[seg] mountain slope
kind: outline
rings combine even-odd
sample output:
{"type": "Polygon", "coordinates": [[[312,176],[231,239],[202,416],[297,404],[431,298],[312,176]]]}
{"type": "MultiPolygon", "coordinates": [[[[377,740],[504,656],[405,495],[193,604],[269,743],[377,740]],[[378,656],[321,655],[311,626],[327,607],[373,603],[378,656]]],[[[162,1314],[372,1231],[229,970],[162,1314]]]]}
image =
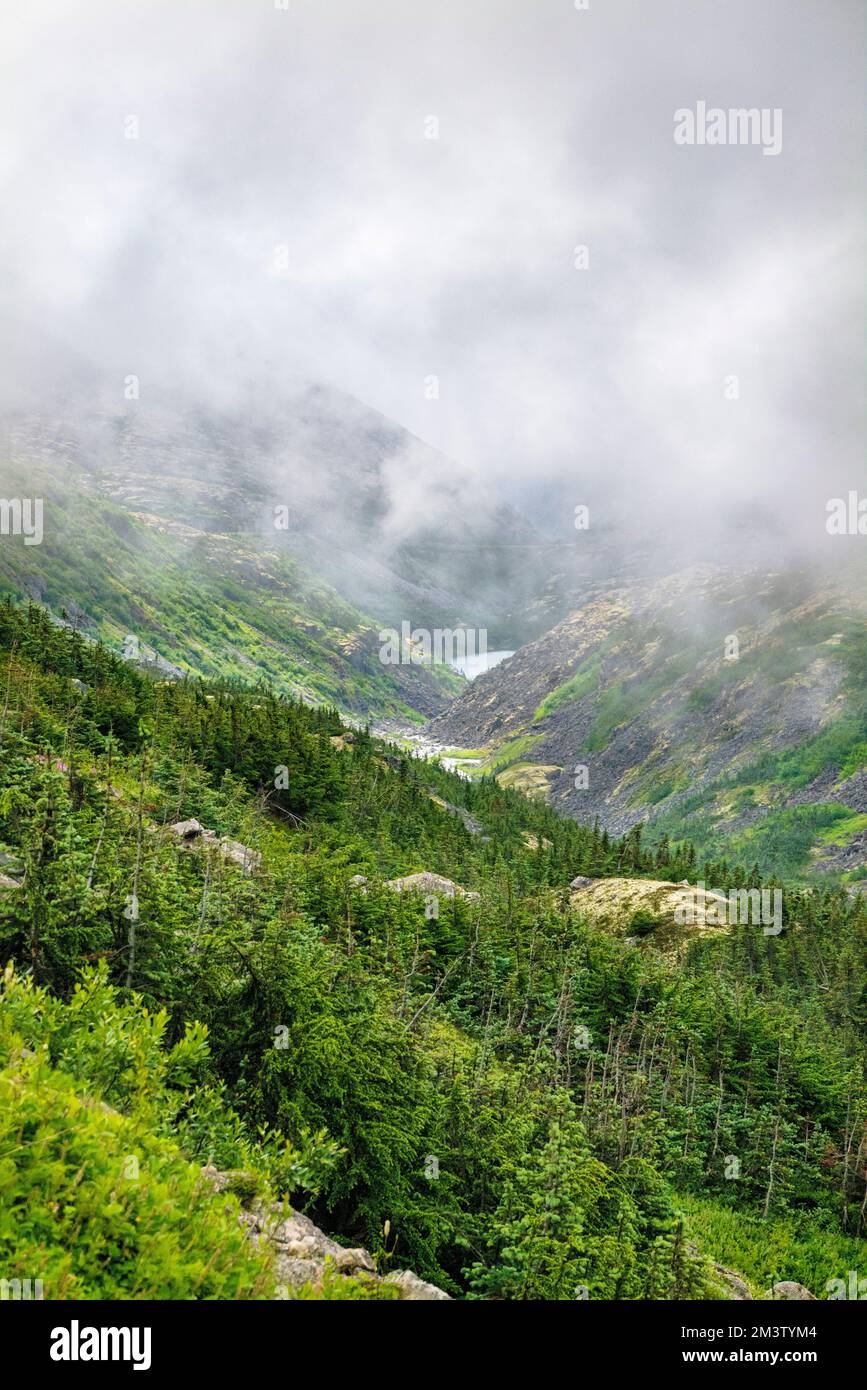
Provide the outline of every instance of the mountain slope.
{"type": "Polygon", "coordinates": [[[481,771],[493,771],[502,780],[540,790],[557,808],[586,822],[596,817],[614,833],[648,820],[656,833],[691,837],[699,851],[758,861],[763,871],[805,875],[816,868],[858,877],[867,862],[867,609],[863,591],[816,580],[808,574],[732,574],[706,567],[677,574],[655,584],[598,591],[566,620],[476,682],[427,729],[439,742],[482,751],[481,771]]]}
{"type": "MultiPolygon", "coordinates": [[[[454,1295],[490,1299],[606,1299],[724,1297],[708,1260],[806,1283],[820,1296],[839,1271],[857,1267],[864,1218],[863,1091],[865,899],[832,892],[786,892],[783,932],[771,937],[747,928],[701,933],[671,961],[665,922],[647,923],[693,860],[688,845],[649,853],[636,832],[616,843],[488,780],[473,784],[342,725],[334,713],[232,686],[152,679],[45,617],[0,603],[0,951],[11,966],[0,983],[0,1083],[10,1102],[0,1200],[26,1216],[0,1227],[0,1255],[8,1278],[30,1277],[35,1249],[48,1250],[44,1296],[268,1296],[264,1270],[249,1250],[222,1240],[238,1223],[201,1191],[200,1168],[210,1159],[249,1213],[283,1197],[348,1247],[366,1246],[380,1269],[407,1266],[454,1295]],[[418,873],[451,879],[468,893],[392,891],[418,873]],[[747,1248],[730,1254],[732,1223],[751,1215],[747,1248]],[[595,879],[586,914],[573,876],[595,879]],[[20,1145],[21,1126],[39,1135],[39,1145],[20,1145]],[[738,1156],[739,1182],[730,1182],[729,1155],[738,1156]],[[163,1247],[188,1264],[159,1261],[163,1247]]],[[[359,1297],[340,1282],[323,1296],[359,1297]]]]}
{"type": "Polygon", "coordinates": [[[144,383],[140,400],[125,401],[101,379],[88,378],[71,399],[7,417],[0,439],[0,458],[27,468],[47,467],[87,481],[125,511],[198,532],[244,535],[250,548],[276,549],[299,560],[352,604],[385,625],[453,626],[460,621],[489,631],[489,646],[511,646],[526,634],[512,631],[509,614],[534,594],[542,573],[534,558],[539,537],[480,480],[388,419],[341,392],[293,380],[234,392],[234,404],[217,407],[202,398],[144,383]],[[516,574],[516,546],[522,561],[516,574]]]}
{"type": "Polygon", "coordinates": [[[4,494],[44,497],[44,539],[41,545],[26,546],[22,537],[8,536],[0,540],[0,591],[45,603],[55,616],[131,655],[152,661],[167,673],[235,677],[249,683],[269,678],[279,690],[315,702],[329,702],[358,715],[377,712],[411,718],[438,710],[462,680],[444,668],[385,666],[379,659],[378,624],[339,596],[284,549],[251,535],[206,531],[152,514],[132,513],[105,499],[93,475],[71,472],[55,463],[26,468],[8,464],[2,469],[4,494]]]}

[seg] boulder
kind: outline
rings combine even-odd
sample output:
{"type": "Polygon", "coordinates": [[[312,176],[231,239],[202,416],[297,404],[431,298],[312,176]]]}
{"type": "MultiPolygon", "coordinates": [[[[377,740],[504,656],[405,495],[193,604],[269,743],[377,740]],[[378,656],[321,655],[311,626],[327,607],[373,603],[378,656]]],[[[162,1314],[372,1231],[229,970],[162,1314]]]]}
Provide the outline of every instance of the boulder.
{"type": "Polygon", "coordinates": [[[261,868],[262,856],[251,848],[225,837],[220,840],[220,849],[223,859],[236,864],[249,874],[261,868]]]}
{"type": "Polygon", "coordinates": [[[397,1271],[385,1277],[385,1282],[389,1284],[396,1284],[401,1290],[401,1301],[434,1301],[443,1300],[450,1301],[450,1296],[441,1289],[421,1279],[410,1271],[397,1271]]]}
{"type": "Polygon", "coordinates": [[[236,864],[249,874],[261,867],[261,854],[249,847],[226,836],[218,837],[215,831],[205,829],[197,819],[191,819],[171,824],[167,829],[181,844],[199,847],[218,844],[223,859],[236,864]]]}
{"type": "Polygon", "coordinates": [[[589,887],[593,882],[593,878],[578,875],[570,882],[570,890],[577,891],[589,887]]]}
{"type": "Polygon", "coordinates": [[[330,736],[329,741],[332,747],[341,750],[355,743],[355,735],[349,731],[340,735],[330,736]]]}
{"type": "Polygon", "coordinates": [[[781,1301],[816,1301],[815,1296],[803,1285],[794,1281],[782,1281],[777,1283],[764,1295],[765,1299],[771,1299],[781,1301]]]}
{"type": "Polygon", "coordinates": [[[427,871],[387,881],[384,886],[398,892],[412,892],[449,898],[460,897],[477,901],[481,895],[464,889],[446,877],[427,871]]]}
{"type": "Polygon", "coordinates": [[[194,839],[203,834],[204,828],[197,820],[191,819],[174,823],[168,827],[169,832],[179,840],[188,841],[194,839]]]}
{"type": "MultiPolygon", "coordinates": [[[[253,1245],[270,1246],[274,1252],[277,1289],[275,1297],[284,1300],[306,1285],[321,1287],[327,1264],[341,1275],[368,1283],[396,1285],[400,1291],[400,1301],[449,1300],[450,1296],[436,1286],[426,1283],[409,1271],[400,1271],[383,1278],[377,1274],[375,1263],[369,1252],[362,1248],[346,1248],[327,1236],[307,1217],[300,1213],[287,1214],[283,1204],[255,1202],[241,1211],[240,1218],[253,1245]]],[[[202,1177],[218,1191],[239,1190],[249,1175],[222,1172],[211,1166],[202,1169],[202,1177]]]]}

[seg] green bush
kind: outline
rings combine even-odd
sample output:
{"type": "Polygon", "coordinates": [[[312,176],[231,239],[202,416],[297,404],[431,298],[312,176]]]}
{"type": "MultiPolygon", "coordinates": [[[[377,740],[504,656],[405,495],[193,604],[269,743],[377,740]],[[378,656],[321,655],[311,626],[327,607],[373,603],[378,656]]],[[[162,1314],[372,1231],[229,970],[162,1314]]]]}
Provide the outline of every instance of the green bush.
{"type": "Polygon", "coordinates": [[[55,1299],[231,1299],[269,1296],[273,1282],[268,1258],[251,1247],[239,1222],[236,1199],[216,1196],[172,1142],[155,1136],[147,1127],[113,1111],[102,1101],[79,1093],[72,1078],[52,1068],[44,1048],[32,1056],[19,1055],[0,1070],[0,1267],[4,1278],[41,1279],[45,1297],[55,1299]]]}

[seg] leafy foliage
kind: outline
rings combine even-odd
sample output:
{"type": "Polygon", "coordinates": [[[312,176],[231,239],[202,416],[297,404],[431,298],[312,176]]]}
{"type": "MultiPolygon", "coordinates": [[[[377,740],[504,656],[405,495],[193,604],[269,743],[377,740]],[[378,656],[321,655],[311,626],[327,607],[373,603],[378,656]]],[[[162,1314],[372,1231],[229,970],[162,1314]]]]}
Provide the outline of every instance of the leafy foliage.
{"type": "MultiPolygon", "coordinates": [[[[653,952],[653,930],[639,947],[592,929],[567,890],[573,876],[638,875],[752,887],[758,874],[710,860],[699,871],[694,846],[663,839],[648,847],[638,826],[621,840],[567,820],[486,778],[470,783],[342,724],[335,710],[280,699],[267,687],[152,679],[31,609],[0,605],[0,918],[0,953],[17,964],[0,1001],[3,1077],[12,1117],[0,1143],[0,1171],[14,1211],[32,1210],[33,1228],[18,1220],[3,1225],[5,1262],[29,1275],[38,1241],[53,1253],[46,1267],[57,1288],[97,1297],[146,1289],[164,1296],[267,1296],[267,1277],[200,1186],[196,1169],[207,1161],[254,1176],[239,1196],[267,1193],[303,1205],[320,1224],[461,1294],[489,1298],[640,1298],[690,1298],[708,1286],[708,1263],[694,1252],[681,1211],[695,1198],[750,1217],[757,1247],[785,1219],[848,1254],[864,1233],[867,914],[862,900],[838,891],[786,891],[780,936],[740,927],[697,942],[677,967],[653,952]],[[479,897],[395,894],[387,880],[424,870],[447,876],[479,897]],[[91,1270],[75,1252],[85,1209],[94,1241],[111,1253],[91,1270]],[[145,1177],[134,1190],[118,1186],[117,1165],[126,1153],[140,1154],[145,1177]],[[219,836],[239,841],[262,858],[252,873],[222,854],[219,836]],[[194,816],[215,835],[184,842],[168,828],[194,816]],[[197,1253],[206,1239],[225,1253],[203,1272],[197,1253]],[[18,1137],[33,1130],[40,1144],[25,1162],[18,1137]]],[[[706,1225],[701,1250],[718,1258],[719,1227],[706,1225]]]]}

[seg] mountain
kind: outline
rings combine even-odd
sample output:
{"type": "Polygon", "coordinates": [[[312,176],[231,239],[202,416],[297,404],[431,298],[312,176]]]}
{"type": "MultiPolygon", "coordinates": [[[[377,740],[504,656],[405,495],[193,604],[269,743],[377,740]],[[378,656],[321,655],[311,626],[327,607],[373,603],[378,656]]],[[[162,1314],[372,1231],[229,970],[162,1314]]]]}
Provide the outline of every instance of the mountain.
{"type": "Polygon", "coordinates": [[[44,539],[40,545],[26,546],[22,537],[5,537],[0,544],[0,591],[45,605],[57,619],[169,675],[230,676],[249,683],[270,679],[277,689],[315,703],[330,702],[360,717],[372,712],[411,720],[438,711],[462,682],[450,670],[382,665],[376,620],[347,601],[285,548],[251,533],[199,529],[168,516],[132,511],[107,499],[98,476],[51,462],[25,466],[7,463],[3,469],[4,494],[44,498],[44,539]]]}
{"type": "Polygon", "coordinates": [[[315,701],[331,700],[349,713],[416,719],[442,708],[463,681],[449,669],[382,664],[378,632],[382,627],[485,628],[489,646],[517,640],[510,613],[525,600],[527,582],[514,579],[514,547],[533,553],[537,537],[515,514],[486,496],[484,508],[472,504],[482,487],[436,451],[347,395],[294,382],[277,400],[262,391],[220,411],[172,392],[158,393],[157,403],[109,403],[104,383],[87,380],[79,398],[6,418],[0,443],[0,486],[5,495],[44,499],[44,542],[37,546],[8,535],[0,546],[0,589],[42,602],[89,634],[120,648],[130,636],[164,671],[272,680],[278,689],[315,701]]]}
{"type": "Polygon", "coordinates": [[[569,617],[471,685],[426,731],[434,740],[474,752],[473,773],[493,772],[504,785],[522,787],[583,822],[598,821],[616,834],[646,821],[650,834],[689,837],[698,850],[801,878],[825,871],[853,881],[867,877],[867,593],[863,583],[821,581],[808,572],[735,573],[704,565],[656,581],[595,589],[569,617]]]}
{"type": "MultiPolygon", "coordinates": [[[[542,574],[541,538],[478,479],[383,416],[338,391],[290,380],[273,390],[250,390],[219,409],[180,390],[154,390],[126,403],[101,380],[87,378],[72,398],[7,417],[0,440],[1,480],[7,496],[15,486],[46,489],[47,545],[78,546],[82,517],[72,528],[64,515],[79,491],[88,494],[88,505],[117,535],[125,530],[94,497],[122,512],[151,552],[169,551],[169,565],[193,565],[197,580],[225,576],[227,564],[235,582],[254,597],[259,583],[266,599],[282,587],[290,598],[294,575],[307,575],[378,625],[486,629],[489,647],[512,647],[532,632],[516,614],[528,605],[542,574]],[[295,561],[282,573],[275,556],[295,561]]],[[[92,530],[87,539],[93,598],[103,559],[114,561],[92,530]]],[[[16,556],[18,582],[39,565],[33,553],[16,556]]],[[[111,590],[116,580],[108,563],[103,588],[111,590]]],[[[154,648],[160,649],[166,634],[154,631],[154,648]]],[[[242,634],[238,650],[249,656],[242,634]]],[[[72,588],[65,598],[79,601],[72,588]]]]}
{"type": "Polygon", "coordinates": [[[745,1298],[794,1281],[821,1298],[862,1255],[866,898],[834,891],[784,891],[779,935],[746,925],[679,930],[670,901],[696,862],[691,845],[646,847],[637,828],[618,841],[487,779],[472,783],[341,722],[336,713],[228,682],[171,681],[136,667],[52,621],[43,609],[0,603],[0,960],[0,1210],[0,1260],[6,1281],[40,1279],[45,1299],[368,1299],[420,1292],[405,1274],[396,1288],[364,1276],[407,1270],[456,1298],[505,1300],[745,1298]]]}

